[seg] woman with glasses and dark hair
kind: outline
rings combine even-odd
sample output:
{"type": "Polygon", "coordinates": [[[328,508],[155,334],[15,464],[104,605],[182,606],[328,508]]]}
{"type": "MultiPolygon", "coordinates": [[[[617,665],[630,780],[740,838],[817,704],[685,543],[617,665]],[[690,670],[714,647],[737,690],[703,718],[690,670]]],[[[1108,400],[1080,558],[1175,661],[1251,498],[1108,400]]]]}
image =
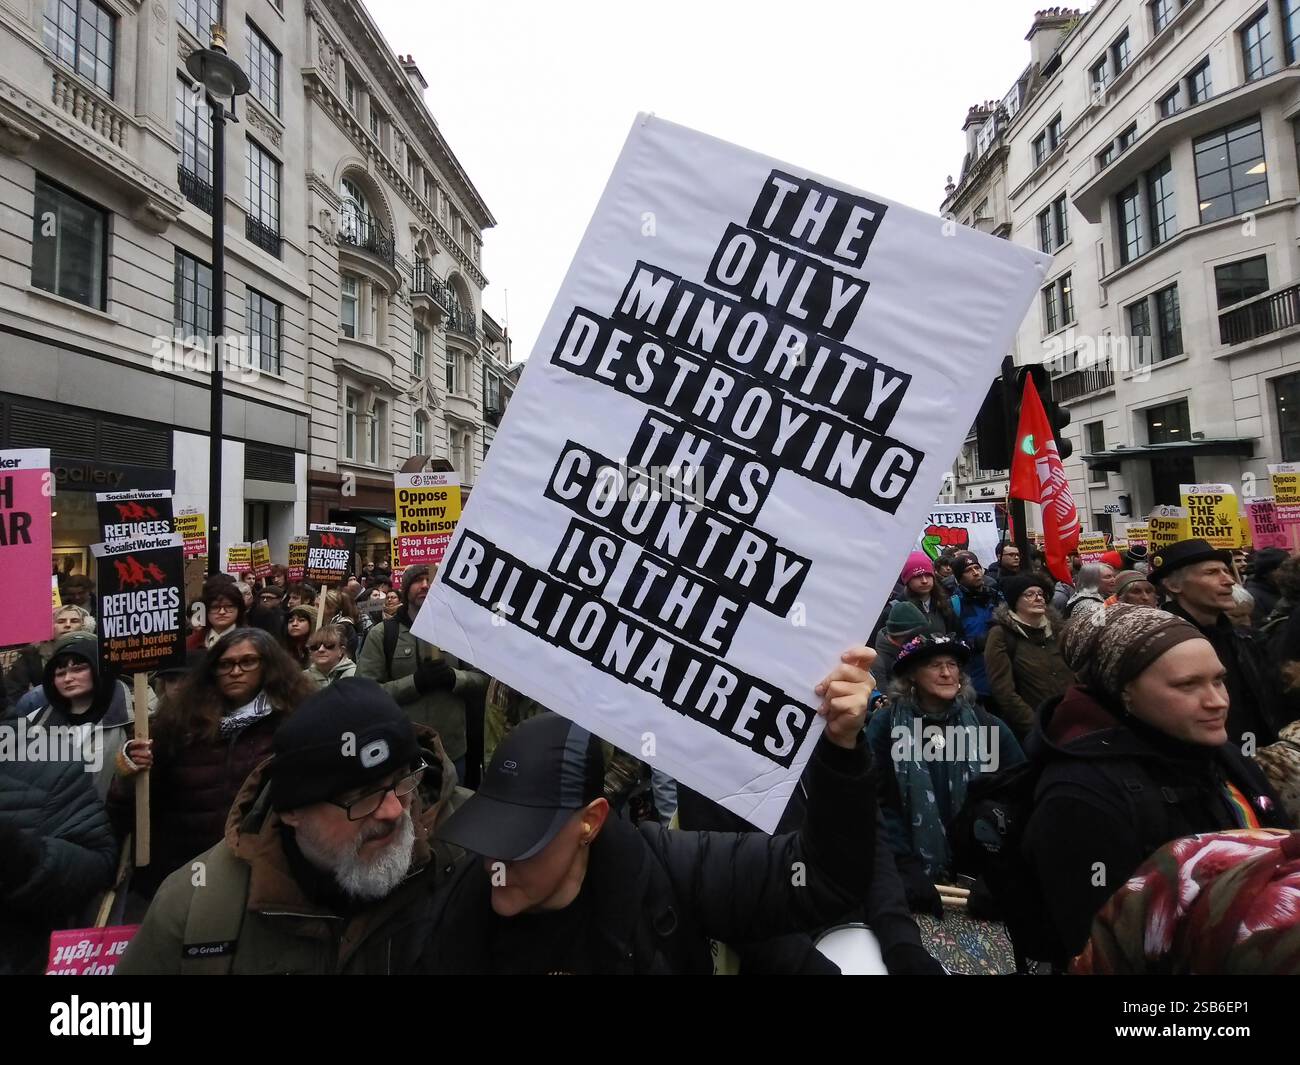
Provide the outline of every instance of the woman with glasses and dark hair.
{"type": "Polygon", "coordinates": [[[313,688],[300,667],[267,632],[254,628],[241,628],[224,633],[174,696],[163,701],[153,722],[153,739],[128,741],[117,758],[119,774],[109,793],[110,814],[120,834],[130,830],[133,822],[134,774],[149,769],[152,828],[152,861],[136,874],[133,890],[150,898],[163,878],[221,839],[229,809],[249,772],[271,753],[273,736],[282,723],[313,688]]]}
{"type": "Polygon", "coordinates": [[[341,678],[354,676],[356,665],[347,652],[345,631],[341,626],[330,624],[318,629],[308,637],[307,647],[311,662],[304,675],[315,685],[317,690],[329,686],[341,678]]]}
{"type": "Polygon", "coordinates": [[[197,616],[192,618],[193,629],[186,643],[187,649],[209,649],[225,634],[246,624],[246,606],[243,595],[233,582],[214,579],[205,583],[201,601],[201,610],[196,611],[197,616]]]}
{"type": "Polygon", "coordinates": [[[1004,580],[1003,587],[1006,603],[995,614],[984,648],[985,666],[999,715],[1022,740],[1033,728],[1035,711],[1046,700],[1061,697],[1076,680],[1065,661],[1060,646],[1063,621],[1051,606],[1054,589],[1052,579],[1036,574],[1027,574],[1004,580]]]}

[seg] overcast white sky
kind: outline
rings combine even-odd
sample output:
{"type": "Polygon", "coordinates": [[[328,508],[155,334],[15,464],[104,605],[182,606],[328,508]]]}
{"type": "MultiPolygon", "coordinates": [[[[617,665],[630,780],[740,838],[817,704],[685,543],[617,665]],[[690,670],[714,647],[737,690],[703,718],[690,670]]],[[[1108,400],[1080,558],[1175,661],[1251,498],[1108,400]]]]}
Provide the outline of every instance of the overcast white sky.
{"type": "Polygon", "coordinates": [[[499,224],[484,235],[485,307],[499,322],[508,319],[515,361],[527,358],[636,113],[643,110],[917,208],[937,213],[947,173],[958,173],[964,148],[960,125],[970,104],[1002,96],[1028,62],[1027,30],[1042,0],[932,0],[897,4],[888,0],[769,0],[630,3],[625,0],[477,0],[462,4],[414,4],[407,0],[364,0],[395,52],[412,54],[429,84],[425,102],[499,224]]]}

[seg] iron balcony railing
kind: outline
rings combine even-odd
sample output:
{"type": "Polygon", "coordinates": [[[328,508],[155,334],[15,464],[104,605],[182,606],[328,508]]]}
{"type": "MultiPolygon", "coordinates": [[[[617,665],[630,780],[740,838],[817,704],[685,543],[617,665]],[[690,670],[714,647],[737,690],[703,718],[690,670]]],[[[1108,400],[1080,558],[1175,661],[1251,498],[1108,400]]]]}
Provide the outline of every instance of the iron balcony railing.
{"type": "Polygon", "coordinates": [[[1300,324],[1300,284],[1273,292],[1266,293],[1248,302],[1221,313],[1219,317],[1220,341],[1226,345],[1240,344],[1300,324]]]}
{"type": "Polygon", "coordinates": [[[1068,402],[1094,392],[1114,386],[1114,371],[1110,366],[1079,369],[1052,379],[1052,396],[1057,403],[1068,402]]]}
{"type": "Polygon", "coordinates": [[[245,233],[246,237],[250,242],[266,251],[277,258],[281,255],[282,239],[277,231],[251,216],[246,216],[245,233]]]}
{"type": "Polygon", "coordinates": [[[473,317],[460,303],[456,302],[449,311],[447,325],[448,329],[470,339],[476,339],[478,332],[477,325],[473,317]]]}
{"type": "Polygon", "coordinates": [[[205,213],[211,215],[213,202],[213,186],[196,173],[182,166],[178,166],[178,182],[180,190],[185,198],[205,213]]]}
{"type": "Polygon", "coordinates": [[[426,294],[445,309],[450,307],[452,302],[449,289],[433,272],[428,261],[424,259],[416,259],[413,271],[412,292],[426,294]]]}
{"type": "Polygon", "coordinates": [[[364,250],[378,257],[395,268],[395,243],[393,237],[373,215],[344,211],[338,237],[341,242],[364,250]]]}

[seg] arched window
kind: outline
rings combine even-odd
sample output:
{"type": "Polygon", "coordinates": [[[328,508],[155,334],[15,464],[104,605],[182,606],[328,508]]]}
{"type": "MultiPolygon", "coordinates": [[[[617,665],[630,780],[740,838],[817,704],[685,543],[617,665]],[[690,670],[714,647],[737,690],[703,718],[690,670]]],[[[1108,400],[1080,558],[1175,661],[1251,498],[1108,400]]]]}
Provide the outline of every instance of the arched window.
{"type": "Polygon", "coordinates": [[[454,326],[464,320],[464,309],[458,293],[455,286],[448,284],[447,290],[449,317],[449,323],[454,326]]]}
{"type": "Polygon", "coordinates": [[[413,439],[413,454],[422,455],[426,453],[427,425],[427,419],[423,411],[417,411],[414,418],[413,439]]]}
{"type": "Polygon", "coordinates": [[[344,178],[341,182],[340,193],[342,204],[341,212],[343,233],[353,243],[362,243],[365,235],[365,228],[369,225],[371,210],[367,200],[360,187],[350,179],[344,178]]]}

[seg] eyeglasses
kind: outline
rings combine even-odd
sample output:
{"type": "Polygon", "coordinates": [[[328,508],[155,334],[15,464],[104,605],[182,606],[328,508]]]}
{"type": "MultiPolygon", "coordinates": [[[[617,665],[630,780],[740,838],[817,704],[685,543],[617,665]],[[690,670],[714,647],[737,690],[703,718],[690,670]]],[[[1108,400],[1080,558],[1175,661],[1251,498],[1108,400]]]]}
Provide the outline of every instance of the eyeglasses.
{"type": "Polygon", "coordinates": [[[956,672],[960,672],[960,666],[954,659],[946,658],[937,658],[921,664],[920,668],[935,673],[956,672]]]}
{"type": "Polygon", "coordinates": [[[336,642],[323,643],[325,642],[320,642],[316,643],[308,643],[308,650],[314,652],[321,649],[333,650],[338,648],[339,644],[336,642]]]}
{"type": "Polygon", "coordinates": [[[237,671],[242,673],[254,671],[260,667],[262,660],[261,655],[246,655],[236,659],[220,659],[216,665],[216,670],[219,674],[228,675],[237,671]]]}
{"type": "Polygon", "coordinates": [[[428,767],[427,763],[421,762],[419,768],[392,784],[347,802],[331,799],[326,801],[345,810],[350,821],[362,820],[376,812],[381,806],[390,790],[398,800],[406,799],[417,789],[428,767]]]}
{"type": "Polygon", "coordinates": [[[1034,600],[1045,600],[1046,597],[1044,592],[1040,589],[1034,589],[1023,592],[1020,598],[1034,600]]]}
{"type": "Polygon", "coordinates": [[[219,602],[211,605],[208,609],[208,614],[224,613],[228,612],[233,613],[237,612],[237,608],[233,605],[227,602],[219,602]]]}

